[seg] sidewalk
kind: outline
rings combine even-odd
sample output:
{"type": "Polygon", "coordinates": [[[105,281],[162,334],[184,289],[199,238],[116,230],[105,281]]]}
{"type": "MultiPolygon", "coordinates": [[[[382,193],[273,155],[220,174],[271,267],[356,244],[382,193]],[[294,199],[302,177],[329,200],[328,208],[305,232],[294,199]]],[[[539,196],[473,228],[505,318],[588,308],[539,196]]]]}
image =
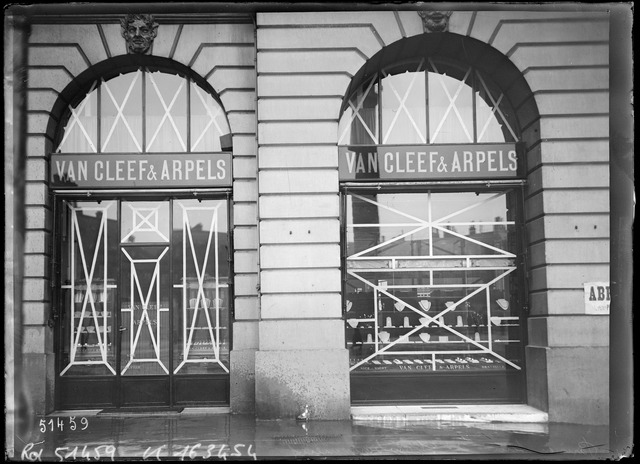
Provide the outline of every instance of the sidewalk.
{"type": "Polygon", "coordinates": [[[112,460],[200,460],[204,458],[217,460],[318,459],[375,459],[379,458],[416,459],[492,458],[498,460],[565,459],[607,459],[613,457],[608,448],[608,429],[602,427],[530,422],[526,423],[487,421],[481,419],[458,422],[443,420],[395,420],[366,418],[347,421],[320,421],[298,422],[294,420],[260,421],[247,415],[213,414],[209,411],[186,409],[179,413],[115,414],[100,414],[96,411],[75,411],[71,413],[58,413],[36,419],[32,436],[19,438],[26,442],[26,448],[17,453],[18,460],[58,461],[75,459],[81,461],[112,460]]]}

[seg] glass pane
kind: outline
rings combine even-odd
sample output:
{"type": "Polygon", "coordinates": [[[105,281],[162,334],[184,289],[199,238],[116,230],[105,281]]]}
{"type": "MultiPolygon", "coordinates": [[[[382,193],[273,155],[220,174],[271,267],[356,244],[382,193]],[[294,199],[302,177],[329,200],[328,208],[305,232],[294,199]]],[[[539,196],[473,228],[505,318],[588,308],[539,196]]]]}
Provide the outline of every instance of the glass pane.
{"type": "Polygon", "coordinates": [[[473,94],[472,89],[468,84],[471,80],[464,81],[453,78],[443,74],[428,73],[429,100],[429,130],[431,143],[473,143],[473,94]]]}
{"type": "Polygon", "coordinates": [[[124,246],[121,250],[121,290],[120,325],[119,330],[121,334],[121,375],[160,375],[169,374],[169,311],[170,283],[168,246],[146,246],[142,247],[124,246]]]}
{"type": "Polygon", "coordinates": [[[152,73],[148,72],[146,84],[146,134],[147,152],[186,152],[187,130],[187,81],[179,76],[156,72],[152,73]]]}
{"type": "Polygon", "coordinates": [[[133,73],[122,75],[103,83],[101,89],[101,136],[102,152],[142,152],[142,76],[141,71],[133,73]]]}
{"type": "Polygon", "coordinates": [[[485,77],[477,73],[478,81],[476,96],[476,113],[477,135],[479,143],[492,143],[515,142],[515,127],[514,113],[511,109],[509,104],[503,93],[485,77]]]}
{"type": "Polygon", "coordinates": [[[65,213],[61,226],[62,251],[61,266],[63,311],[61,315],[62,337],[62,375],[115,375],[115,307],[117,264],[113,259],[117,252],[117,208],[115,202],[64,202],[65,213]]]}
{"type": "Polygon", "coordinates": [[[432,193],[349,195],[347,201],[347,229],[346,330],[352,370],[388,372],[413,371],[470,371],[522,369],[517,290],[515,280],[515,225],[508,204],[512,201],[508,193],[432,193]]]}
{"type": "Polygon", "coordinates": [[[200,202],[196,200],[182,200],[174,202],[173,249],[174,288],[173,305],[175,309],[174,326],[174,374],[228,373],[229,363],[229,333],[230,327],[229,314],[230,300],[229,285],[230,277],[228,261],[230,252],[229,245],[226,200],[209,200],[200,202]]]}
{"type": "Polygon", "coordinates": [[[507,195],[500,193],[457,192],[453,193],[427,193],[366,195],[352,195],[346,209],[350,226],[347,232],[347,250],[349,255],[359,253],[368,259],[379,256],[391,256],[404,257],[408,256],[473,255],[491,255],[508,253],[510,234],[514,232],[513,219],[507,219],[514,214],[507,206],[507,195]]]}
{"type": "Polygon", "coordinates": [[[97,152],[97,123],[98,119],[97,110],[97,92],[94,90],[87,95],[75,108],[70,109],[71,115],[64,129],[64,134],[57,151],[64,153],[93,153],[97,152]]]}
{"type": "Polygon", "coordinates": [[[122,202],[122,212],[121,243],[147,243],[168,242],[170,225],[169,216],[169,204],[166,202],[122,202]]]}
{"type": "Polygon", "coordinates": [[[419,194],[351,195],[347,208],[348,220],[350,225],[347,229],[347,250],[349,256],[357,253],[367,260],[377,257],[395,257],[410,256],[416,253],[421,254],[428,251],[430,244],[430,230],[427,222],[429,218],[428,201],[428,194],[419,194]]]}
{"type": "Polygon", "coordinates": [[[378,118],[378,85],[374,80],[370,81],[353,95],[349,101],[349,105],[345,110],[340,120],[339,129],[339,144],[348,145],[362,144],[366,145],[371,144],[377,145],[379,140],[378,129],[379,125],[378,118]]]}
{"type": "Polygon", "coordinates": [[[424,72],[408,72],[389,76],[382,79],[382,131],[384,144],[406,144],[413,143],[422,144],[426,143],[426,123],[425,76],[424,72]]]}
{"type": "Polygon", "coordinates": [[[437,194],[431,204],[432,216],[438,223],[434,229],[433,240],[433,255],[492,255],[508,253],[507,232],[514,233],[514,227],[513,222],[506,219],[514,213],[507,208],[507,195],[498,193],[488,193],[478,194],[471,192],[437,194]]]}
{"type": "Polygon", "coordinates": [[[231,135],[229,126],[226,118],[225,113],[220,105],[211,95],[194,83],[191,83],[191,90],[190,97],[191,105],[190,109],[191,115],[191,151],[200,152],[215,152],[231,150],[231,135]]]}

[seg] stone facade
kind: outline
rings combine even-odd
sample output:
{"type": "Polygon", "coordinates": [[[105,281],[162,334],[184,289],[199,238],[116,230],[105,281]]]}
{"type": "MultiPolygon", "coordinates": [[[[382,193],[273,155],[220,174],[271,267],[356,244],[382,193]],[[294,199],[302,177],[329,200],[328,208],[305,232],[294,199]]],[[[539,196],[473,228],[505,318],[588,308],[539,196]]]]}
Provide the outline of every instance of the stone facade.
{"type": "MultiPolygon", "coordinates": [[[[294,417],[308,403],[317,419],[347,419],[350,413],[349,376],[341,298],[340,211],[337,140],[340,109],[352,79],[375,54],[399,41],[423,34],[422,20],[416,11],[387,9],[359,11],[212,13],[172,14],[153,10],[159,29],[151,53],[191,68],[217,91],[225,108],[233,136],[234,321],[229,405],[234,413],[254,413],[260,418],[294,417]]],[[[460,4],[450,17],[448,33],[474,39],[502,54],[516,67],[531,92],[513,103],[526,147],[527,183],[524,208],[527,236],[529,310],[527,356],[527,403],[548,412],[552,422],[605,423],[608,418],[608,316],[584,315],[583,282],[609,281],[609,17],[603,11],[545,11],[543,6],[529,11],[470,11],[460,4]]],[[[120,29],[119,16],[112,12],[77,15],[60,10],[63,21],[38,14],[29,17],[31,31],[25,44],[28,55],[25,212],[23,361],[35,409],[42,413],[52,411],[55,385],[53,332],[48,323],[51,308],[52,204],[48,183],[49,157],[58,120],[54,107],[80,74],[113,57],[127,53],[120,29]]]]}

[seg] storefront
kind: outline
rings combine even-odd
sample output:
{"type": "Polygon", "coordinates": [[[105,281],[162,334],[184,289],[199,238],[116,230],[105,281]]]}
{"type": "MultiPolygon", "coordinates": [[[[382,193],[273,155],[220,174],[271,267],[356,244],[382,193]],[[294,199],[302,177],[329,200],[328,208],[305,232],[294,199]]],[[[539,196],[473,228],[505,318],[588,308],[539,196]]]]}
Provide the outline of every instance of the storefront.
{"type": "Polygon", "coordinates": [[[158,70],[158,62],[145,65],[143,57],[138,57],[139,68],[129,63],[121,69],[115,61],[109,67],[117,77],[104,77],[89,84],[89,92],[64,115],[55,149],[50,158],[54,213],[55,277],[54,307],[56,368],[56,407],[71,408],[229,404],[230,306],[233,300],[230,285],[231,263],[229,223],[232,170],[231,153],[223,151],[232,138],[220,100],[190,77],[158,70]]]}
{"type": "Polygon", "coordinates": [[[267,419],[295,417],[306,404],[319,419],[346,419],[352,406],[411,404],[525,404],[549,413],[549,420],[602,423],[608,411],[608,314],[585,309],[584,284],[609,281],[609,192],[608,15],[600,10],[506,8],[483,12],[461,4],[456,11],[423,11],[412,5],[314,10],[307,4],[298,11],[260,10],[259,5],[156,5],[134,16],[106,4],[96,9],[71,5],[19,9],[29,33],[21,36],[27,62],[25,156],[26,160],[24,310],[25,370],[37,410],[214,406],[267,419]]]}
{"type": "Polygon", "coordinates": [[[519,402],[525,398],[524,364],[525,312],[522,247],[522,188],[524,184],[522,150],[518,154],[519,128],[503,92],[479,70],[439,55],[439,49],[425,56],[425,45],[420,38],[404,42],[402,56],[416,55],[399,64],[384,65],[356,90],[344,110],[339,131],[343,144],[339,150],[343,203],[342,215],[345,282],[346,341],[350,354],[352,403],[426,402],[519,402]]]}

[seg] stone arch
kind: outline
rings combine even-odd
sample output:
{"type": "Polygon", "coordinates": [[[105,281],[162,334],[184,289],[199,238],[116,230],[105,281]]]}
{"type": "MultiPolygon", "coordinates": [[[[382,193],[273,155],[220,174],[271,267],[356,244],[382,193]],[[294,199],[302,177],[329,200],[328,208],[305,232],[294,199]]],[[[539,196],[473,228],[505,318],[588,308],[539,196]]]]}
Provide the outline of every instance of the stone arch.
{"type": "Polygon", "coordinates": [[[381,49],[369,59],[354,75],[344,95],[339,114],[339,118],[347,106],[350,96],[381,69],[404,61],[423,57],[440,58],[452,58],[469,65],[488,75],[503,92],[514,109],[518,125],[520,136],[524,138],[526,134],[537,134],[534,139],[523,140],[528,148],[539,140],[539,128],[531,127],[539,121],[539,113],[532,90],[522,73],[508,57],[491,46],[473,38],[450,32],[438,32],[436,33],[426,33],[401,39],[381,49]]]}
{"type": "MultiPolygon", "coordinates": [[[[493,83],[503,94],[513,111],[517,141],[522,143],[524,168],[521,172],[527,178],[531,179],[530,171],[536,160],[536,156],[527,156],[529,151],[533,152],[540,143],[540,135],[539,124],[540,116],[534,93],[521,71],[506,55],[482,41],[463,35],[447,32],[421,34],[403,38],[382,48],[364,63],[354,74],[344,94],[338,115],[339,122],[348,108],[353,95],[370,84],[383,69],[395,68],[402,70],[408,69],[402,64],[428,58],[442,60],[454,60],[477,70],[491,79],[493,83]]],[[[526,211],[535,209],[528,198],[525,184],[522,204],[518,204],[518,221],[524,224],[528,220],[526,211]]],[[[368,204],[359,205],[363,223],[377,223],[377,210],[368,204]]],[[[526,278],[522,278],[521,293],[524,297],[522,319],[527,319],[529,285],[526,278]]],[[[523,378],[525,385],[523,389],[524,401],[530,402],[526,385],[534,375],[532,369],[526,369],[523,378]]],[[[529,264],[524,257],[529,253],[525,252],[518,259],[518,267],[522,266],[523,271],[529,264]]],[[[522,341],[523,355],[526,359],[526,337],[522,341]]],[[[526,242],[526,233],[517,239],[526,242]]],[[[368,237],[374,244],[379,237],[368,237]]],[[[354,222],[360,220],[353,212],[354,222]]],[[[354,144],[367,145],[359,141],[354,144]]],[[[530,243],[525,243],[525,247],[530,247],[530,243]]],[[[381,138],[377,143],[384,144],[381,138]]],[[[351,187],[346,183],[345,190],[351,187]]],[[[398,191],[401,187],[394,186],[398,191]]],[[[526,332],[526,326],[521,329],[526,332]]]]}

